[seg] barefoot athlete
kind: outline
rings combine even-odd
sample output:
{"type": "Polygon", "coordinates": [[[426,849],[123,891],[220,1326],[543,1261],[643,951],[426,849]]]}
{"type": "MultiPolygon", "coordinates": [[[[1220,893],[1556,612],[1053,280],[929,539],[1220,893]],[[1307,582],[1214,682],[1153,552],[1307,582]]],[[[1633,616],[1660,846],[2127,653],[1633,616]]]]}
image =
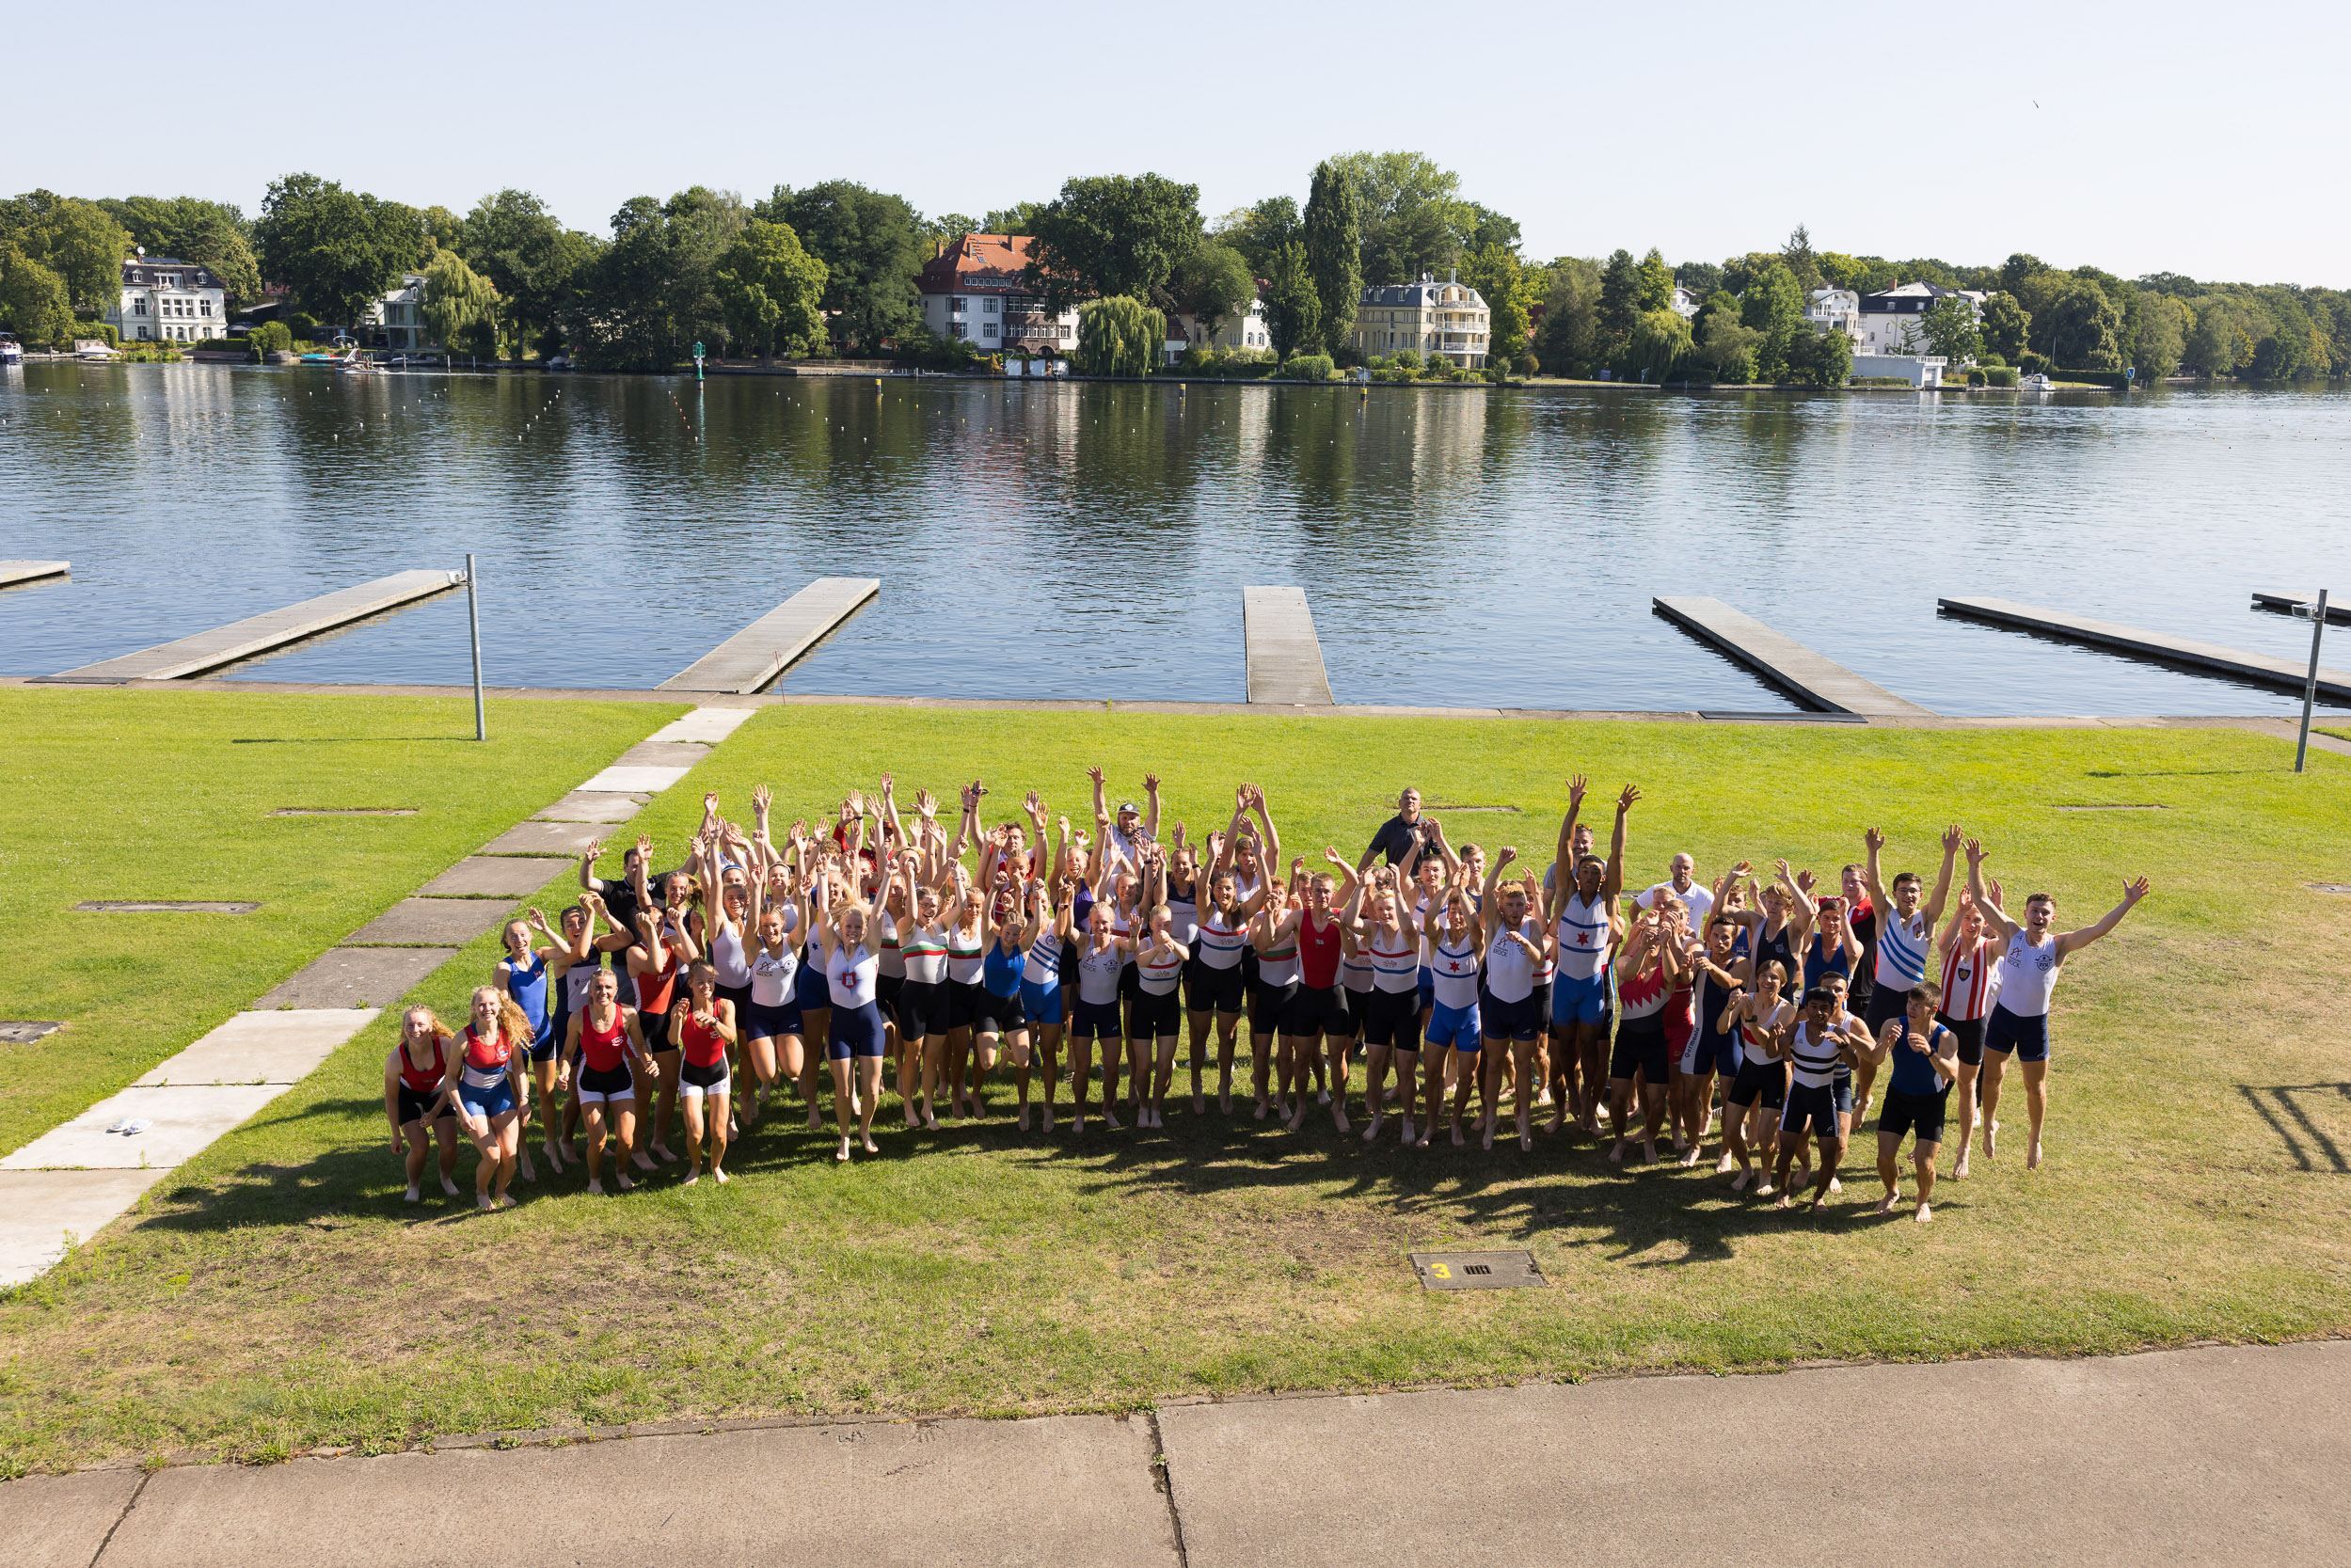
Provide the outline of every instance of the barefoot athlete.
{"type": "Polygon", "coordinates": [[[472,993],[470,1021],[446,1063],[443,1094],[455,1100],[459,1118],[481,1155],[476,1176],[477,1205],[484,1211],[515,1207],[508,1190],[516,1171],[520,1134],[520,1064],[528,1059],[532,1037],[528,1022],[510,997],[495,987],[483,986],[472,993]]]}
{"type": "MultiPolygon", "coordinates": [[[[1959,1125],[1955,1145],[1958,1154],[1949,1175],[1955,1180],[1968,1177],[1970,1143],[1976,1119],[1977,1082],[1983,1059],[1983,1027],[1997,988],[1998,954],[1970,889],[1961,889],[1955,912],[1940,936],[1942,1004],[1935,1022],[1954,1033],[1958,1056],[1957,1092],[1959,1125]]],[[[1988,884],[1996,901],[1999,890],[1996,881],[1988,884]]]]}
{"type": "Polygon", "coordinates": [[[1796,1009],[1782,999],[1787,971],[1779,959],[1766,959],[1755,974],[1754,991],[1735,990],[1720,1021],[1724,1030],[1737,1035],[1739,1059],[1732,1085],[1724,1091],[1724,1121],[1726,1163],[1735,1162],[1739,1173],[1732,1184],[1732,1191],[1743,1191],[1755,1173],[1748,1154],[1751,1146],[1766,1150],[1766,1171],[1757,1196],[1771,1196],[1773,1187],[1769,1169],[1770,1150],[1776,1146],[1787,1088],[1787,1065],[1777,1053],[1776,1040],[1796,1009]],[[1751,1114],[1755,1117],[1760,1135],[1751,1139],[1747,1129],[1751,1114]]]}
{"type": "MultiPolygon", "coordinates": [[[[493,967],[491,984],[513,999],[530,1028],[532,1040],[528,1053],[529,1074],[536,1092],[545,1152],[553,1170],[560,1173],[564,1165],[554,1142],[561,1120],[554,1101],[557,1090],[558,1010],[550,1005],[550,981],[555,963],[563,957],[562,940],[534,907],[526,919],[510,920],[501,932],[505,954],[493,967]],[[533,929],[548,937],[555,945],[534,949],[529,940],[533,929]]],[[[523,1179],[536,1180],[525,1137],[517,1149],[523,1179]]],[[[529,1105],[522,1107],[526,1121],[529,1105]]]]}
{"type": "Polygon", "coordinates": [[[2030,1127],[2026,1168],[2037,1169],[2041,1162],[2049,1053],[2048,1014],[2053,989],[2067,957],[2111,932],[2152,888],[2146,877],[2123,884],[2121,901],[2091,926],[2059,933],[2052,931],[2057,901],[2045,892],[2027,895],[2023,924],[2011,919],[1991,896],[1982,878],[1982,864],[1990,853],[1973,837],[1965,845],[1969,866],[1969,891],[1992,930],[2007,942],[1999,962],[1999,990],[1984,1032],[1985,1067],[1982,1078],[1982,1114],[1986,1131],[1985,1156],[1993,1157],[1996,1108],[2006,1063],[2013,1053],[2025,1079],[2030,1127]]]}
{"type": "Polygon", "coordinates": [[[403,1015],[401,1037],[385,1062],[386,1112],[392,1128],[393,1151],[405,1154],[407,1202],[420,1202],[422,1178],[431,1146],[437,1143],[439,1181],[447,1196],[460,1196],[453,1178],[457,1156],[455,1141],[457,1117],[453,1099],[442,1092],[447,1074],[449,1032],[429,1007],[413,1006],[403,1015]]]}
{"type": "MultiPolygon", "coordinates": [[[[1926,980],[1934,930],[1941,918],[1962,835],[1956,823],[1944,831],[1942,865],[1933,891],[1922,900],[1923,882],[1915,872],[1903,871],[1889,885],[1882,881],[1881,860],[1886,838],[1875,826],[1866,830],[1863,886],[1873,911],[1874,959],[1871,968],[1872,986],[1864,996],[1863,1021],[1873,1038],[1905,1014],[1909,990],[1926,980]]],[[[1867,1108],[1878,1069],[1875,1062],[1865,1057],[1855,1074],[1856,1110],[1867,1108]]]]}
{"type": "Polygon", "coordinates": [[[680,1045],[679,1078],[688,1142],[687,1173],[682,1185],[695,1185],[704,1168],[707,1144],[707,1171],[722,1185],[730,1180],[722,1167],[729,1138],[729,1103],[731,1085],[728,1053],[739,1037],[734,1002],[719,995],[715,965],[699,959],[689,968],[687,988],[673,1010],[671,1035],[680,1045]]]}
{"type": "Polygon", "coordinates": [[[820,895],[818,920],[823,944],[823,960],[831,1005],[827,1052],[833,1083],[833,1104],[839,1145],[835,1161],[848,1163],[852,1144],[848,1121],[854,1107],[862,1147],[866,1153],[880,1152],[871,1136],[871,1124],[879,1097],[884,1038],[875,994],[878,967],[878,934],[872,930],[872,907],[845,889],[835,900],[827,883],[820,895]]]}
{"type": "Polygon", "coordinates": [[[1822,1212],[1845,1147],[1835,1088],[1837,1070],[1853,1053],[1848,1038],[1831,1022],[1836,1000],[1826,987],[1809,989],[1801,1012],[1784,1029],[1779,1049],[1790,1063],[1791,1078],[1780,1130],[1774,1181],[1779,1190],[1773,1207],[1789,1208],[1788,1167],[1809,1133],[1817,1138],[1821,1157],[1808,1212],[1822,1212]]]}
{"type": "MultiPolygon", "coordinates": [[[[1561,875],[1572,879],[1572,889],[1560,903],[1556,921],[1557,972],[1552,993],[1552,1033],[1571,1098],[1581,1111],[1584,1132],[1596,1137],[1611,1013],[1611,966],[1618,901],[1622,888],[1628,815],[1641,793],[1628,784],[1619,798],[1609,855],[1604,863],[1589,853],[1572,859],[1578,815],[1587,788],[1582,774],[1569,780],[1569,809],[1563,817],[1556,847],[1561,875]]],[[[1571,1108],[1565,1101],[1556,1106],[1552,1131],[1559,1132],[1571,1108]]],[[[1661,1094],[1665,1077],[1661,1063],[1654,1084],[1661,1094]]]]}
{"type": "MultiPolygon", "coordinates": [[[[1957,1037],[1933,1021],[1942,988],[1930,980],[1913,986],[1905,995],[1905,1016],[1886,1022],[1862,1059],[1876,1065],[1891,1058],[1890,1086],[1880,1114],[1878,1132],[1878,1169],[1886,1194],[1878,1212],[1891,1215],[1899,1203],[1897,1159],[1903,1135],[1914,1132],[1914,1160],[1919,1194],[1914,1219],[1923,1224],[1932,1218],[1930,1201],[1935,1182],[1934,1162],[1942,1140],[1948,1095],[1958,1074],[1957,1037]]],[[[1882,944],[1895,928],[1891,923],[1881,925],[1882,944]]]]}
{"type": "Polygon", "coordinates": [[[564,1053],[564,1073],[574,1087],[574,1102],[581,1108],[586,1148],[587,1192],[602,1195],[600,1173],[608,1129],[616,1141],[615,1167],[617,1186],[626,1191],[634,1184],[628,1169],[632,1156],[647,1170],[652,1164],[634,1148],[637,1087],[655,1081],[637,1010],[618,1005],[618,977],[607,968],[595,972],[581,1008],[572,1015],[564,1053]]]}

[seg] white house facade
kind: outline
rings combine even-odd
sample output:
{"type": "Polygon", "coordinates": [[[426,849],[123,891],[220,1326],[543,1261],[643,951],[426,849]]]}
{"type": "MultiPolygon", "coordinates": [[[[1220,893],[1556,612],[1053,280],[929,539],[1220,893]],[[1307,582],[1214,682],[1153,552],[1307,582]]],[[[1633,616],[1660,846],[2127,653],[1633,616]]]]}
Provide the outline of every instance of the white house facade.
{"type": "Polygon", "coordinates": [[[207,268],[173,259],[138,255],[122,262],[121,296],[104,316],[124,340],[195,342],[226,335],[225,288],[207,268]]]}
{"type": "Polygon", "coordinates": [[[1390,355],[1406,348],[1425,356],[1441,356],[1459,367],[1474,369],[1485,363],[1490,333],[1490,311],[1481,294],[1450,273],[1447,280],[1439,281],[1427,275],[1409,284],[1373,285],[1363,290],[1357,313],[1354,346],[1367,356],[1390,355]]]}
{"type": "Polygon", "coordinates": [[[982,354],[1027,352],[1067,356],[1076,347],[1078,318],[1074,309],[1050,314],[1022,282],[1031,243],[1028,237],[969,233],[951,241],[916,275],[924,324],[936,337],[968,341],[982,354]]]}
{"type": "Polygon", "coordinates": [[[421,273],[404,273],[399,283],[369,306],[361,321],[361,335],[369,341],[370,346],[394,350],[413,350],[431,347],[421,312],[424,280],[421,273]]]}
{"type": "Polygon", "coordinates": [[[1861,335],[1855,341],[1856,353],[1882,355],[1915,354],[1923,350],[1923,341],[1914,331],[1928,309],[1939,299],[1960,299],[1980,320],[1983,304],[1990,297],[1987,292],[1953,290],[1919,280],[1859,297],[1857,316],[1861,335]]]}
{"type": "Polygon", "coordinates": [[[1823,335],[1837,331],[1843,332],[1852,343],[1856,352],[1863,352],[1867,346],[1861,318],[1861,297],[1857,291],[1830,287],[1811,291],[1805,311],[1807,323],[1823,335]]]}
{"type": "Polygon", "coordinates": [[[1258,293],[1251,298],[1244,311],[1222,321],[1212,335],[1197,318],[1180,313],[1177,317],[1186,346],[1211,350],[1272,350],[1272,345],[1264,313],[1263,280],[1258,280],[1258,293]]]}

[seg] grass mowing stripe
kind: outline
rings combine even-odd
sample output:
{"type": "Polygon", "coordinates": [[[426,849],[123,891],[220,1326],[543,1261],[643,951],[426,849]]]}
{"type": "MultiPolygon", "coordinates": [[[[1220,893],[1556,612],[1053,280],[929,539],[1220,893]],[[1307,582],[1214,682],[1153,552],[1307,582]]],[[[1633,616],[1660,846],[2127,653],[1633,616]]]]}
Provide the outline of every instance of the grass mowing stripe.
{"type": "MultiPolygon", "coordinates": [[[[884,1156],[840,1169],[787,1102],[729,1159],[739,1181],[590,1201],[567,1175],[501,1217],[404,1202],[379,1105],[388,1020],[151,1195],[135,1219],[0,1307],[0,1450],[38,1466],[193,1445],[255,1456],[327,1441],[385,1448],[439,1433],[786,1412],[1129,1409],[1172,1393],[1486,1382],[1649,1368],[1754,1369],[1820,1357],[2113,1352],[2199,1338],[2261,1339],[2351,1329],[2350,1197],[2324,1149],[2351,1148],[2342,990],[2351,907],[2302,886],[2336,871],[2351,765],[2321,753],[2298,781],[2276,741],[2227,731],[1780,732],[1659,725],[1173,718],[767,708],[643,818],[667,864],[712,786],[734,811],[766,779],[786,822],[895,767],[902,794],[988,778],[992,821],[1036,784],[1057,811],[1087,807],[1086,763],[1111,764],[1114,800],[1154,766],[1192,832],[1224,822],[1235,778],[1263,783],[1292,851],[1358,850],[1403,784],[1525,813],[1454,833],[1547,861],[1566,771],[1591,773],[1597,801],[1637,779],[1631,875],[1650,881],[1685,847],[1708,876],[1733,857],[1780,854],[1832,873],[1874,821],[1894,837],[1893,865],[1931,871],[1932,832],[1952,817],[1985,834],[2011,895],[2047,887],[2069,923],[2104,911],[2126,873],[2152,872],[2157,895],[2059,988],[2050,1166],[2023,1173],[2021,1088],[2008,1090],[2009,1154],[1939,1194],[1934,1226],[1875,1219],[1868,1136],[1827,1221],[1772,1214],[1703,1170],[1616,1170],[1576,1138],[1534,1152],[1372,1149],[1315,1120],[1301,1137],[1172,1105],[1165,1135],[1019,1136],[1000,1073],[991,1120],[924,1135],[879,1121],[884,1156]],[[1529,1247],[1554,1289],[1433,1298],[1410,1275],[1407,1250],[1529,1247]],[[2166,803],[2167,812],[2057,815],[2050,798],[2166,803]]],[[[451,1017],[495,956],[484,938],[416,991],[451,1017]]]]}
{"type": "Polygon", "coordinates": [[[470,702],[453,700],[0,689],[0,725],[11,737],[0,768],[0,940],[13,958],[0,973],[0,1018],[63,1019],[71,1026],[34,1045],[0,1047],[0,1151],[13,1149],[117,1089],[208,1030],[491,836],[563,794],[684,708],[657,705],[528,702],[492,705],[489,743],[474,742],[470,702]],[[262,908],[244,915],[77,913],[76,902],[103,899],[258,899],[262,908]],[[389,800],[423,808],[413,817],[275,816],[279,806],[379,805],[389,800]]]}

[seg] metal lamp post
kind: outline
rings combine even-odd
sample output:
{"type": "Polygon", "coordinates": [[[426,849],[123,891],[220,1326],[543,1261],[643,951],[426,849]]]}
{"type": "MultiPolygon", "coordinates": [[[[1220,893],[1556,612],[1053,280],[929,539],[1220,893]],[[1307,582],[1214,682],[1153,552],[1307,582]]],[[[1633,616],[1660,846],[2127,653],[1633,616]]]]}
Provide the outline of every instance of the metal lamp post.
{"type": "Polygon", "coordinates": [[[468,596],[477,732],[476,741],[486,741],[485,709],[484,698],[482,655],[479,624],[477,583],[478,579],[474,554],[469,552],[467,556],[466,579],[468,596]]]}
{"type": "Polygon", "coordinates": [[[2293,614],[2310,616],[2313,624],[2313,632],[2299,733],[2295,770],[2299,773],[2305,770],[2308,743],[2319,675],[2321,646],[2327,618],[2327,590],[2321,589],[2314,604],[2295,605],[2293,614]]]}

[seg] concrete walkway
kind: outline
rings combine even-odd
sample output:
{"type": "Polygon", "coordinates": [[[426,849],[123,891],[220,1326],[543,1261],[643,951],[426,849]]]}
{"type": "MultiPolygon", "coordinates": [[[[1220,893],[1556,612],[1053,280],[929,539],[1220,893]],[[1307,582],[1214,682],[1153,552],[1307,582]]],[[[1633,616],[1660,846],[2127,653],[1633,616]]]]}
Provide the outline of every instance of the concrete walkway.
{"type": "Polygon", "coordinates": [[[31,1281],[135,1204],[150,1186],[260,1112],[477,936],[495,927],[516,904],[563,870],[587,842],[609,835],[660,790],[675,783],[752,713],[748,707],[700,707],[656,732],[586,784],[447,870],[221,1025],[120,1091],[0,1160],[0,1288],[31,1281]],[[128,1123],[144,1123],[131,1133],[115,1131],[128,1123]]]}
{"type": "Polygon", "coordinates": [[[791,1564],[977,1562],[1206,1568],[1423,1563],[1657,1565],[1676,1568],[1726,1556],[1766,1562],[1837,1560],[2013,1564],[2287,1564],[2343,1561],[2351,1530],[2351,1342],[2165,1353],[2106,1360],[2013,1360],[1833,1369],[1766,1376],[1638,1378],[1499,1389],[1176,1404],[1150,1416],[772,1426],[502,1449],[478,1439],[381,1458],[307,1458],[270,1467],[120,1468],[0,1484],[0,1532],[19,1568],[167,1564],[642,1563],[661,1560],[791,1564]]]}

